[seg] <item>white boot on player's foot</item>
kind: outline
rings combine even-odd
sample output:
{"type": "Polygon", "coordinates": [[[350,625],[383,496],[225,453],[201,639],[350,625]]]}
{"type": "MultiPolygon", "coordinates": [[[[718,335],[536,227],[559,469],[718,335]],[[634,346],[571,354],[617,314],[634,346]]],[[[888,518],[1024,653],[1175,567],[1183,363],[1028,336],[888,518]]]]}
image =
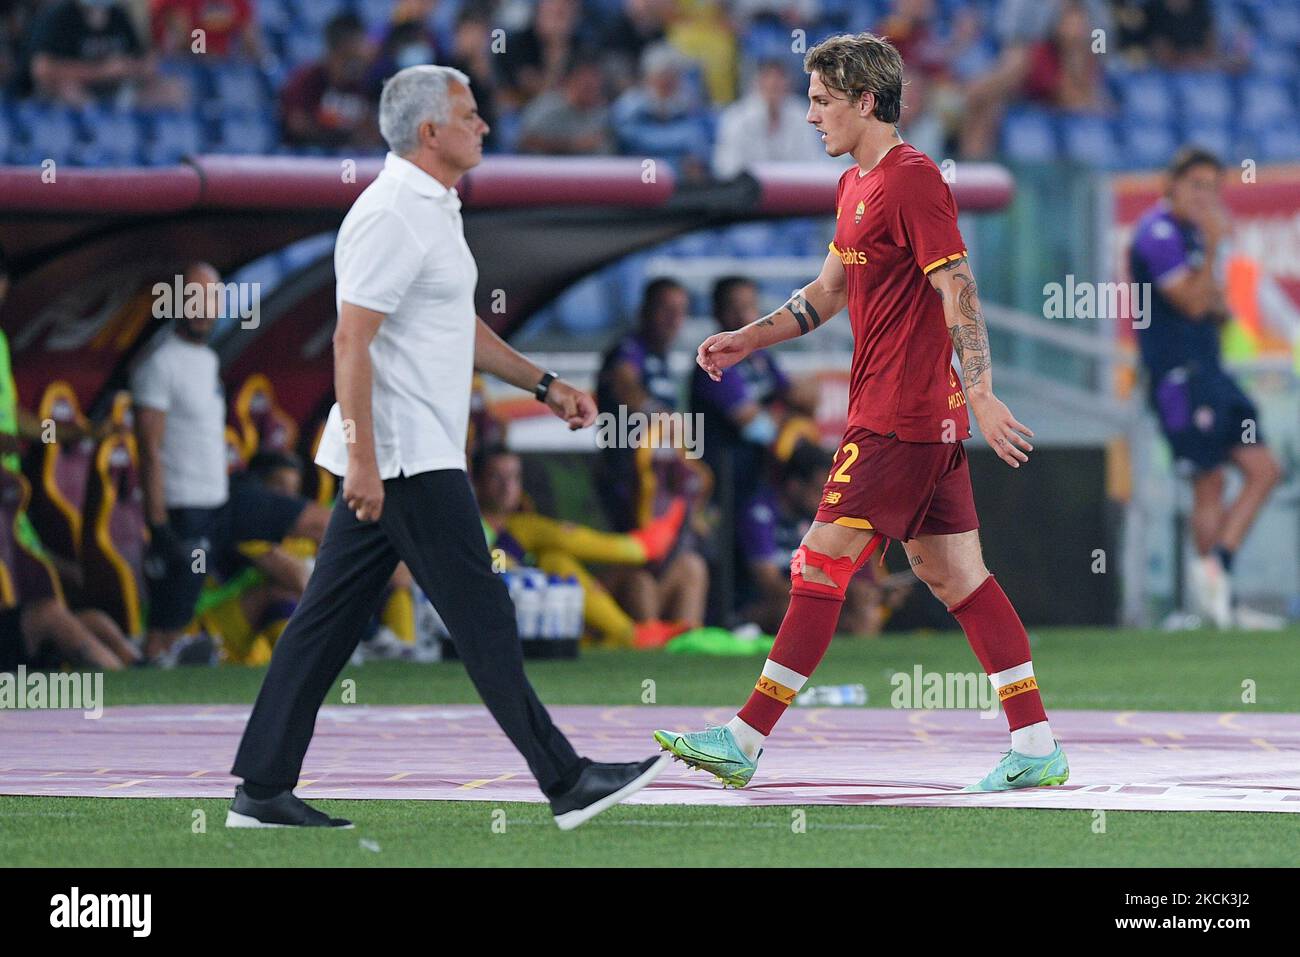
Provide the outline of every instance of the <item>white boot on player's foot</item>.
{"type": "Polygon", "coordinates": [[[1198,613],[1220,629],[1227,629],[1233,626],[1231,603],[1231,586],[1229,577],[1217,555],[1211,553],[1195,558],[1191,564],[1189,581],[1192,591],[1192,600],[1198,613]]]}
{"type": "Polygon", "coordinates": [[[1234,628],[1244,631],[1279,631],[1285,629],[1288,623],[1285,618],[1240,605],[1233,609],[1232,615],[1234,628]]]}

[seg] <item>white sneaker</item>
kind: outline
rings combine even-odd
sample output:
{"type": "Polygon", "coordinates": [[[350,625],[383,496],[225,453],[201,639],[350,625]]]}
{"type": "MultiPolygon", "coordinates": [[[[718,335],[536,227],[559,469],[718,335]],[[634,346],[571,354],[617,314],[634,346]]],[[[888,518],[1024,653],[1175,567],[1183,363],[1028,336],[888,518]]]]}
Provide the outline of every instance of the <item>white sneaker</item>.
{"type": "Polygon", "coordinates": [[[1191,598],[1198,613],[1220,629],[1227,629],[1233,626],[1230,580],[1217,555],[1210,553],[1194,560],[1191,565],[1189,578],[1193,594],[1191,598]]]}
{"type": "Polygon", "coordinates": [[[1239,606],[1233,610],[1233,623],[1236,628],[1245,631],[1279,631],[1285,629],[1289,623],[1283,617],[1256,610],[1245,606],[1239,606]]]}
{"type": "Polygon", "coordinates": [[[350,661],[355,665],[363,664],[367,661],[398,660],[411,660],[415,653],[415,645],[402,640],[392,629],[381,625],[371,639],[360,642],[350,661]]]}

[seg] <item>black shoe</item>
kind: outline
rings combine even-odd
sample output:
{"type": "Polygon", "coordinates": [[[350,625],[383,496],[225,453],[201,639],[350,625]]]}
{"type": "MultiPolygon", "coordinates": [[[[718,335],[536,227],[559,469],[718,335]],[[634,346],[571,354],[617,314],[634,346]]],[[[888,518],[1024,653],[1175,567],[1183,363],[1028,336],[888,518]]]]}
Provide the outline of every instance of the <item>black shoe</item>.
{"type": "Polygon", "coordinates": [[[557,825],[565,831],[575,828],[645,787],[659,775],[671,760],[671,755],[666,754],[637,763],[590,763],[585,766],[573,788],[549,800],[557,825]]]}
{"type": "Polygon", "coordinates": [[[353,823],[344,819],[332,818],[311,807],[287,789],[270,798],[262,800],[254,799],[245,793],[243,786],[238,785],[227,816],[226,828],[311,827],[353,828],[353,823]]]}

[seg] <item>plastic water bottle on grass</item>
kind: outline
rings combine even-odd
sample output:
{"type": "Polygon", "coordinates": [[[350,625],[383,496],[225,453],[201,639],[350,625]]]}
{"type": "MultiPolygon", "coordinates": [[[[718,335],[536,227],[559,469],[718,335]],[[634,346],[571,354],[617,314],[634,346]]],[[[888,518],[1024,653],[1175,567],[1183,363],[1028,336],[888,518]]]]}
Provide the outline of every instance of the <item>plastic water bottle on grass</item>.
{"type": "Polygon", "coordinates": [[[826,707],[840,707],[863,706],[867,703],[868,695],[863,684],[847,684],[830,686],[816,686],[806,689],[796,696],[795,702],[797,706],[826,707]]]}

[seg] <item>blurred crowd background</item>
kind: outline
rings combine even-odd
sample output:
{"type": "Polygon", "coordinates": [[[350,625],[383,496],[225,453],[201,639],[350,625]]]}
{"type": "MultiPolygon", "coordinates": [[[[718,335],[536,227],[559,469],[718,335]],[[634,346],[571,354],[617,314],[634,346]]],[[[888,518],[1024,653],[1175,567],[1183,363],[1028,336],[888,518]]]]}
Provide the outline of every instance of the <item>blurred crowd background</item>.
{"type": "Polygon", "coordinates": [[[831,32],[870,30],[893,40],[909,68],[903,135],[934,157],[1071,160],[1108,170],[1162,165],[1178,144],[1198,143],[1267,162],[1300,158],[1296,72],[1300,43],[1300,5],[1271,0],[546,0],[3,0],[0,11],[0,162],[34,163],[49,159],[88,165],[173,163],[186,153],[338,153],[357,157],[382,150],[374,115],[381,82],[394,69],[418,63],[452,64],[470,75],[483,113],[492,126],[489,151],[553,154],[617,154],[666,157],[687,177],[731,176],[751,161],[816,159],[820,150],[803,128],[805,81],[796,54],[831,32]]]}

